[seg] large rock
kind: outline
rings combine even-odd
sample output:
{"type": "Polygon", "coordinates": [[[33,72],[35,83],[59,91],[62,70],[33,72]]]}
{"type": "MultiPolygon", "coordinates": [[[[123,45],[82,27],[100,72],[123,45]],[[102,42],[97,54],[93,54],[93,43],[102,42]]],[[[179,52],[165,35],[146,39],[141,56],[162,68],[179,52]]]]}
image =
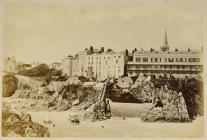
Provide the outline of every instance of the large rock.
{"type": "Polygon", "coordinates": [[[11,136],[11,133],[14,133],[20,136],[25,137],[49,137],[50,135],[49,130],[46,126],[45,128],[44,126],[34,122],[32,122],[30,114],[28,118],[28,114],[20,115],[16,114],[16,113],[4,110],[2,113],[2,135],[6,137],[7,136],[11,136]],[[24,118],[21,118],[22,117],[24,118]]]}
{"type": "Polygon", "coordinates": [[[18,87],[18,79],[11,74],[6,74],[8,75],[4,75],[3,78],[2,86],[3,88],[2,96],[5,97],[9,97],[13,95],[17,89],[18,87]]]}
{"type": "Polygon", "coordinates": [[[159,120],[173,122],[183,122],[190,121],[190,120],[185,102],[181,92],[178,93],[178,92],[167,89],[168,88],[161,87],[161,89],[157,90],[156,91],[153,97],[154,97],[153,103],[154,105],[145,116],[143,119],[144,121],[151,122],[157,121],[159,120]]]}

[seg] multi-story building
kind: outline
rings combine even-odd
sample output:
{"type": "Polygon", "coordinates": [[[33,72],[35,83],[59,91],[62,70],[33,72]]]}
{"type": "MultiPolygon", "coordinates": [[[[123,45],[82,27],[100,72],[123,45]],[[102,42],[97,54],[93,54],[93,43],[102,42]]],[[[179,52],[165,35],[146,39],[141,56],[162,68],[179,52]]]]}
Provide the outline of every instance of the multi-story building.
{"type": "Polygon", "coordinates": [[[63,75],[72,76],[72,62],[74,58],[73,56],[69,55],[68,56],[63,58],[62,61],[62,71],[63,75]]]}
{"type": "Polygon", "coordinates": [[[12,73],[15,72],[16,68],[16,62],[15,57],[5,57],[3,63],[4,63],[3,66],[3,70],[4,72],[8,72],[12,73]]]}
{"type": "Polygon", "coordinates": [[[79,59],[77,60],[79,60],[78,65],[79,63],[79,74],[77,75],[86,77],[87,75],[87,65],[86,67],[87,61],[87,56],[88,50],[83,50],[85,51],[80,51],[78,55],[79,55],[79,59]]]}
{"type": "Polygon", "coordinates": [[[187,76],[196,75],[202,72],[203,67],[202,64],[202,51],[193,51],[189,49],[185,51],[181,51],[177,49],[173,50],[175,51],[170,50],[168,44],[166,31],[165,30],[164,40],[164,44],[161,46],[159,51],[154,50],[152,49],[148,51],[146,51],[142,50],[133,52],[132,59],[128,61],[127,66],[127,71],[128,75],[133,76],[139,75],[141,73],[149,75],[152,74],[161,75],[165,74],[169,75],[171,74],[175,76],[187,76]]]}
{"type": "Polygon", "coordinates": [[[126,57],[124,52],[117,53],[113,51],[110,49],[107,50],[107,51],[100,53],[94,53],[90,55],[87,56],[87,76],[90,77],[94,77],[100,79],[105,79],[108,77],[117,78],[124,75],[124,68],[126,61],[126,57]]]}
{"type": "Polygon", "coordinates": [[[109,76],[110,77],[117,78],[120,76],[124,75],[125,70],[126,58],[125,52],[116,53],[110,49],[104,52],[104,48],[103,47],[99,50],[100,49],[94,49],[91,45],[90,48],[83,51],[80,51],[75,57],[71,56],[65,57],[62,62],[63,68],[62,67],[63,74],[65,74],[69,76],[81,76],[94,78],[105,79],[109,76]]]}
{"type": "Polygon", "coordinates": [[[76,57],[73,59],[72,60],[72,76],[79,76],[79,58],[78,54],[74,56],[76,57]]]}

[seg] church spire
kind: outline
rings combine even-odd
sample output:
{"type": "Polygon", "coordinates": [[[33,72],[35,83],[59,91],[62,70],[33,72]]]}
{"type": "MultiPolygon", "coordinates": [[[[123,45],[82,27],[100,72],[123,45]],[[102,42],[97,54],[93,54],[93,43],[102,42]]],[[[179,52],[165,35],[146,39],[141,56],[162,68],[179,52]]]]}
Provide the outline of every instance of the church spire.
{"type": "Polygon", "coordinates": [[[165,27],[164,34],[164,41],[162,46],[160,47],[161,51],[169,51],[169,49],[167,37],[167,32],[165,27]]]}
{"type": "Polygon", "coordinates": [[[165,27],[164,40],[164,44],[162,45],[167,46],[168,46],[167,34],[166,29],[165,27]]]}

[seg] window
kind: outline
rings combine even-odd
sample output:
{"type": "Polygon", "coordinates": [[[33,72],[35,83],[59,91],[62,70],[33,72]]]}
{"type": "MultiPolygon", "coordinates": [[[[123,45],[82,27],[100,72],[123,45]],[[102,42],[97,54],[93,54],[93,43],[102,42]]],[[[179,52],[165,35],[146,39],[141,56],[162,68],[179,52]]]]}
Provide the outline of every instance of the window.
{"type": "Polygon", "coordinates": [[[108,64],[106,60],[105,62],[106,66],[108,64]]]}
{"type": "Polygon", "coordinates": [[[164,69],[168,68],[167,67],[167,65],[164,65],[164,69]]]}
{"type": "Polygon", "coordinates": [[[181,66],[177,65],[177,69],[181,68],[179,67],[181,66]]]}
{"type": "Polygon", "coordinates": [[[176,58],[176,62],[179,62],[179,58],[176,58]]]}
{"type": "Polygon", "coordinates": [[[158,62],[158,58],[155,58],[155,62],[158,62]]]}
{"type": "Polygon", "coordinates": [[[122,56],[118,56],[119,60],[121,57],[122,56]]]}
{"type": "Polygon", "coordinates": [[[163,59],[166,61],[164,62],[167,62],[167,58],[163,59]]]}
{"type": "Polygon", "coordinates": [[[187,58],[184,58],[184,62],[187,62],[187,58]]]}
{"type": "Polygon", "coordinates": [[[90,57],[87,58],[90,60],[90,57]]]}
{"type": "Polygon", "coordinates": [[[198,58],[189,58],[188,61],[191,62],[199,62],[201,60],[198,58]]]}
{"type": "Polygon", "coordinates": [[[143,62],[148,62],[148,58],[144,57],[143,60],[143,62]]]}
{"type": "Polygon", "coordinates": [[[153,62],[153,58],[151,58],[151,62],[153,62]]]}
{"type": "Polygon", "coordinates": [[[180,58],[180,62],[183,62],[183,58],[180,58]]]}
{"type": "Polygon", "coordinates": [[[168,62],[174,62],[174,58],[168,58],[168,62]]]}
{"type": "Polygon", "coordinates": [[[186,66],[182,65],[182,69],[185,69],[185,67],[186,66]]]}
{"type": "Polygon", "coordinates": [[[153,67],[156,69],[158,69],[158,66],[156,65],[153,67]]]}
{"type": "Polygon", "coordinates": [[[195,58],[196,60],[196,62],[200,62],[200,59],[199,58],[195,58]]]}
{"type": "Polygon", "coordinates": [[[161,63],[161,59],[160,57],[160,61],[161,63]]]}
{"type": "Polygon", "coordinates": [[[116,58],[116,56],[113,57],[116,58]]]}
{"type": "Polygon", "coordinates": [[[139,57],[137,57],[136,60],[136,62],[141,62],[141,58],[139,57]]]}
{"type": "Polygon", "coordinates": [[[116,60],[116,64],[118,64],[118,60],[116,60]]]}

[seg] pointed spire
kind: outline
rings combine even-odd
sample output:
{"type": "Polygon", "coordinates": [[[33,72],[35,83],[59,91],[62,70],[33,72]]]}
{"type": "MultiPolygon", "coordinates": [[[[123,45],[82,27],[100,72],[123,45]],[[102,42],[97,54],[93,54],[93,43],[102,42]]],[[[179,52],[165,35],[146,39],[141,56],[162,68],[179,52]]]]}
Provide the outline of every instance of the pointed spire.
{"type": "Polygon", "coordinates": [[[164,36],[164,40],[163,45],[159,48],[163,51],[169,51],[169,49],[167,37],[167,32],[165,27],[164,36]]]}
{"type": "Polygon", "coordinates": [[[167,34],[166,29],[165,27],[164,40],[164,44],[162,45],[167,46],[168,46],[167,34]]]}

